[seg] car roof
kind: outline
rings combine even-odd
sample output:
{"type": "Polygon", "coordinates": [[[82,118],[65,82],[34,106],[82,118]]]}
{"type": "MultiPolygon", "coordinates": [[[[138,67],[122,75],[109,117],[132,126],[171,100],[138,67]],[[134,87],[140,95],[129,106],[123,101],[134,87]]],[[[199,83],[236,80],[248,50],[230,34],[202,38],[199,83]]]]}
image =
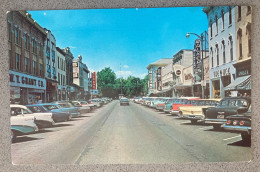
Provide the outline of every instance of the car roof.
{"type": "Polygon", "coordinates": [[[37,104],[27,105],[25,105],[29,107],[32,106],[38,106],[51,105],[58,105],[54,103],[40,103],[42,104],[37,104]]]}
{"type": "Polygon", "coordinates": [[[10,107],[14,107],[27,108],[25,105],[14,104],[10,104],[10,107]]]}

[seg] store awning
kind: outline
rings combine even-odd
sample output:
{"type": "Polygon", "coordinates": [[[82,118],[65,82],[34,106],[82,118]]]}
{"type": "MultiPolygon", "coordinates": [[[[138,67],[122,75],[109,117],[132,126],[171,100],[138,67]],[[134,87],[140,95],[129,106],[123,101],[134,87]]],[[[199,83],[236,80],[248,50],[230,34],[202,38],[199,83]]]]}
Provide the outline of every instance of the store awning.
{"type": "Polygon", "coordinates": [[[237,78],[230,84],[224,88],[225,91],[238,90],[251,90],[251,75],[249,75],[247,76],[239,77],[237,78]]]}
{"type": "Polygon", "coordinates": [[[157,94],[166,93],[167,91],[171,91],[172,88],[170,88],[157,92],[157,94]]]}

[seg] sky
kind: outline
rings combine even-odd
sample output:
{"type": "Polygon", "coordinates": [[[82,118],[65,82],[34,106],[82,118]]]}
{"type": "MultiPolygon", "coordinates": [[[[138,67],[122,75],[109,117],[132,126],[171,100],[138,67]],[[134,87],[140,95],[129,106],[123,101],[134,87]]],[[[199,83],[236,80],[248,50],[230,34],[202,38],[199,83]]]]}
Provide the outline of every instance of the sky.
{"type": "Polygon", "coordinates": [[[83,61],[91,71],[99,71],[106,67],[110,67],[117,75],[117,77],[121,77],[134,76],[142,78],[148,73],[146,66],[162,58],[172,58],[172,56],[182,49],[193,49],[195,40],[198,37],[191,35],[187,40],[186,35],[188,31],[199,35],[207,29],[208,25],[206,14],[202,11],[202,7],[176,7],[174,8],[150,8],[108,9],[91,9],[69,10],[28,11],[36,22],[44,28],[50,29],[56,39],[56,46],[61,48],[70,47],[75,59],[78,55],[82,55],[83,61]],[[121,73],[120,70],[120,63],[121,65],[121,73]]]}

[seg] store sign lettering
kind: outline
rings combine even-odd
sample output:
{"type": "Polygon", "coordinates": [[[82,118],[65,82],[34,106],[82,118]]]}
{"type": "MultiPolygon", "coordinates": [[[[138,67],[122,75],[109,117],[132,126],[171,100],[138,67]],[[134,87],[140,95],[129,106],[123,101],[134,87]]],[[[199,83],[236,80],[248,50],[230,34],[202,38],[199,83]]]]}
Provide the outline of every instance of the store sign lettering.
{"type": "Polygon", "coordinates": [[[213,76],[214,78],[218,78],[224,76],[230,75],[230,68],[224,68],[226,69],[221,69],[213,72],[213,76]]]}
{"type": "Polygon", "coordinates": [[[249,71],[247,70],[241,70],[243,71],[239,71],[238,75],[239,77],[249,75],[249,71]]]}
{"type": "Polygon", "coordinates": [[[35,79],[30,78],[23,76],[22,77],[18,75],[10,74],[9,73],[10,78],[10,82],[12,83],[16,83],[20,84],[29,85],[33,86],[44,87],[44,85],[43,81],[42,81],[35,79]]]}

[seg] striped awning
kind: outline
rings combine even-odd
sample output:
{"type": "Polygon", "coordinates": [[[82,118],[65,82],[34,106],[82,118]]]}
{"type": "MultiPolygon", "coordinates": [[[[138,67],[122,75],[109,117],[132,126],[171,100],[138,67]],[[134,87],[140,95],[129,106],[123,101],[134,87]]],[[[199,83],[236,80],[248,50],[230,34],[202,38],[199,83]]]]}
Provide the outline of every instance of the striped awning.
{"type": "Polygon", "coordinates": [[[224,88],[225,91],[238,90],[251,90],[251,75],[249,75],[247,76],[239,77],[237,78],[230,84],[224,88]]]}

